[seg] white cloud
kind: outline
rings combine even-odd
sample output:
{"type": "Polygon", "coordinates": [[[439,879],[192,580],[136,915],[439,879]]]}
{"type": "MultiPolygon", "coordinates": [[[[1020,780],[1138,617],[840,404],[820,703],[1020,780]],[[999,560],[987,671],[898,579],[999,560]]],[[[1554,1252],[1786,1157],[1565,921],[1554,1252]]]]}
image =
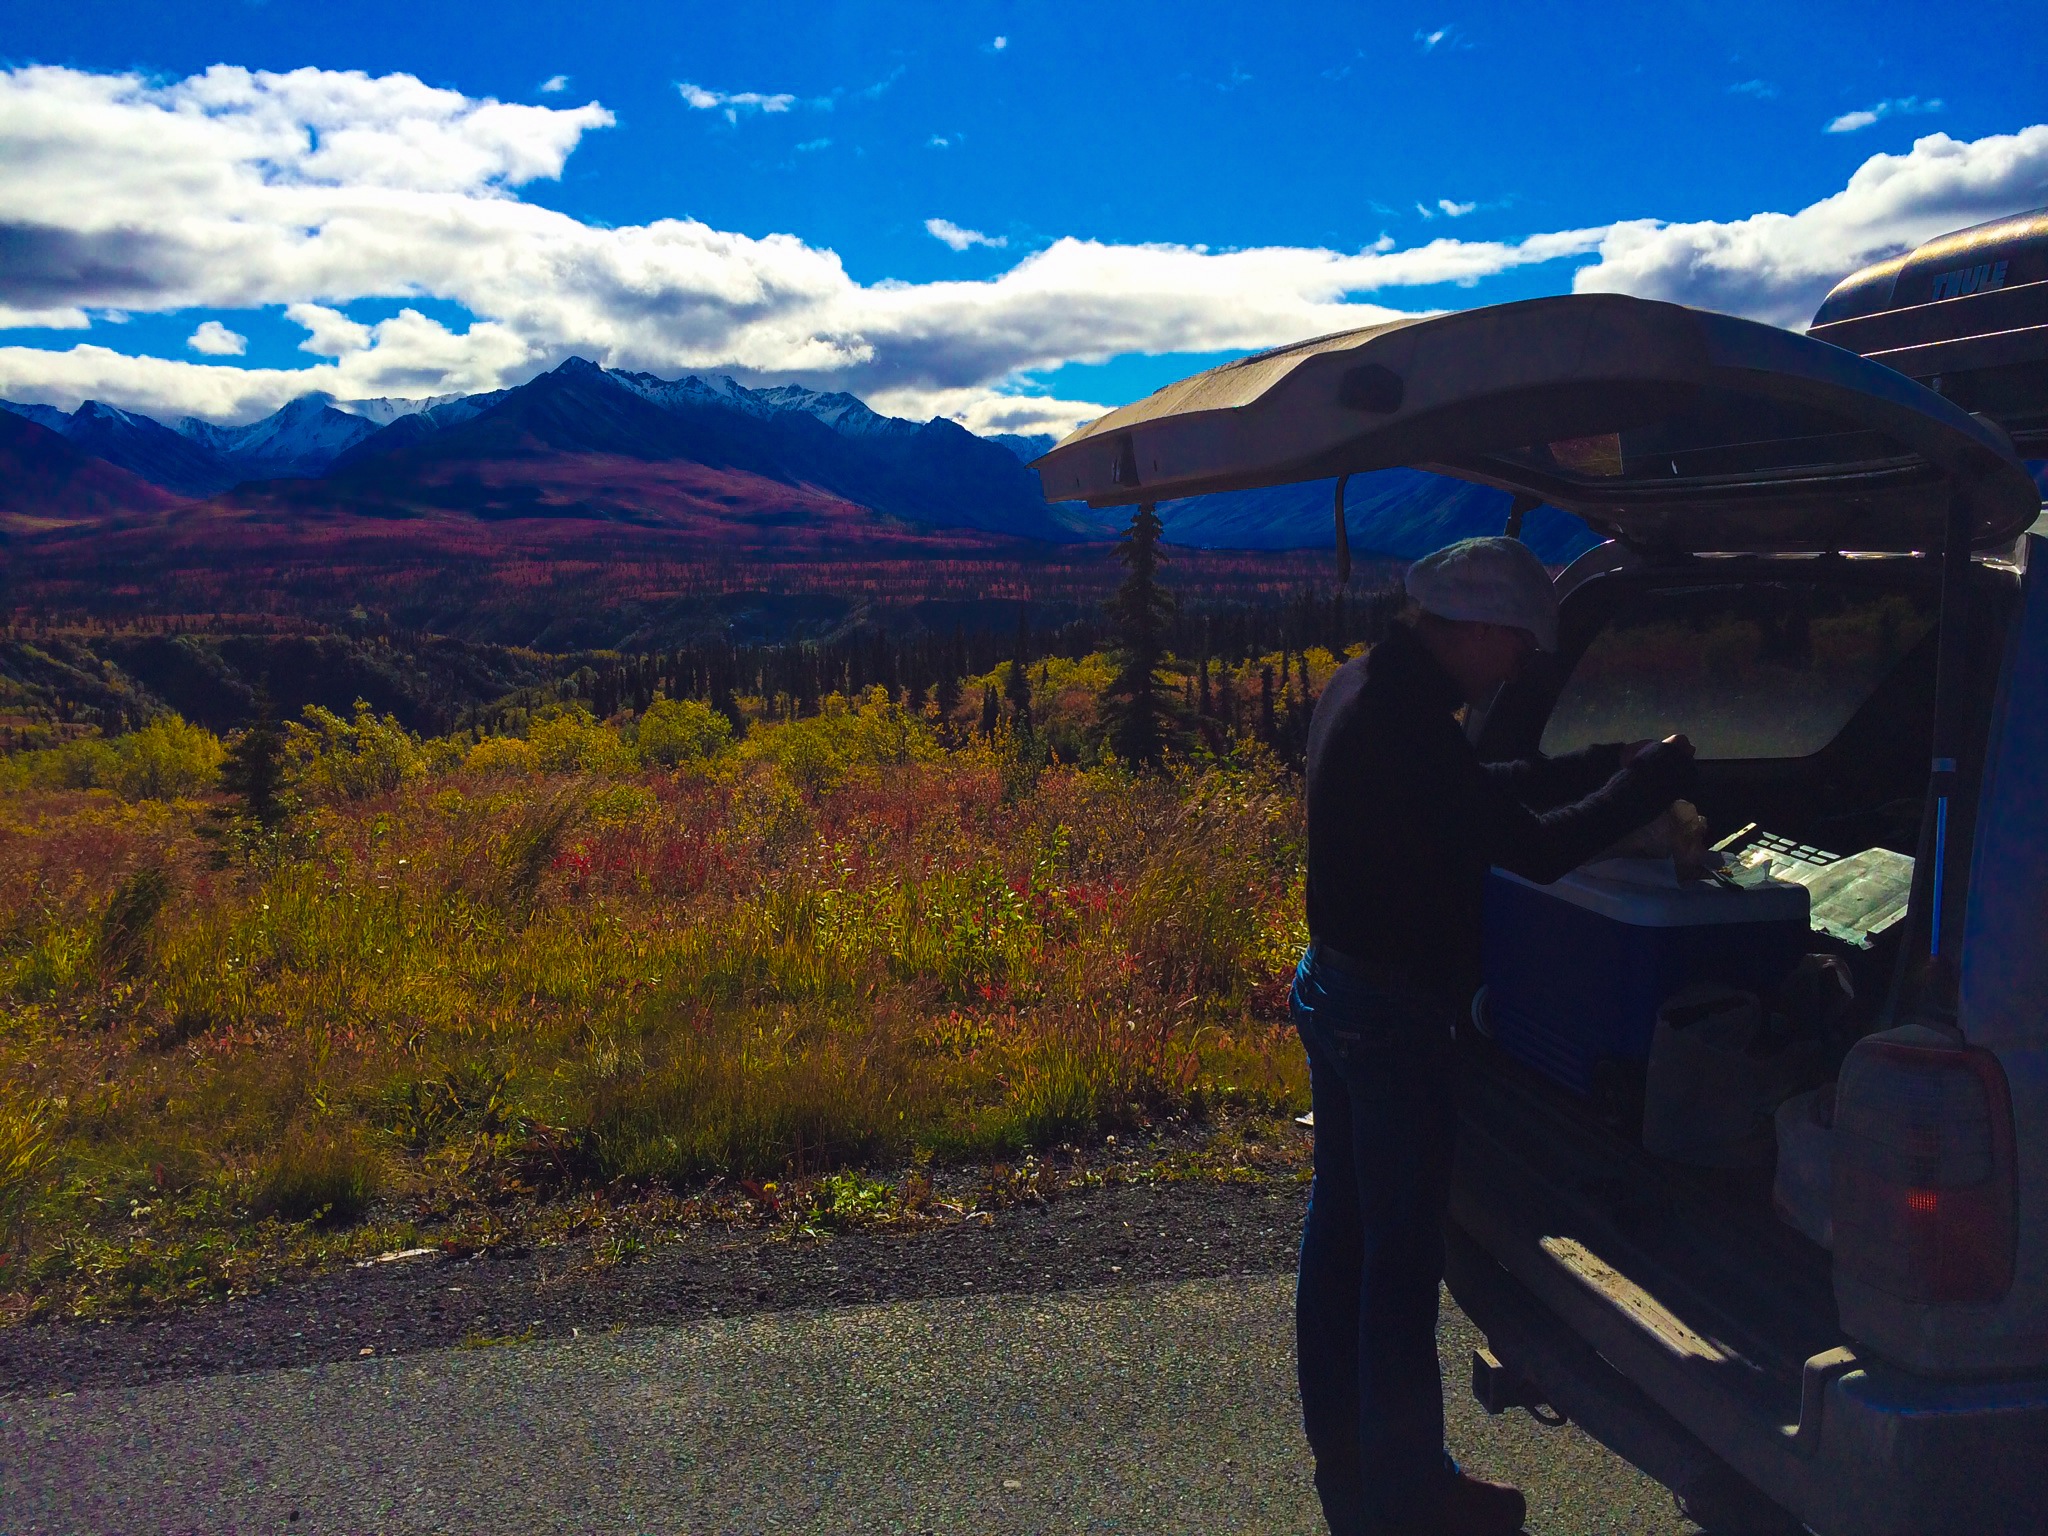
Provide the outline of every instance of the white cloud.
{"type": "Polygon", "coordinates": [[[828,137],[822,137],[798,143],[793,147],[796,153],[814,153],[831,147],[833,140],[828,137]]]}
{"type": "Polygon", "coordinates": [[[307,367],[247,368],[177,357],[136,357],[97,345],[0,347],[0,396],[69,406],[91,396],[159,415],[247,421],[310,389],[348,398],[431,395],[515,385],[571,355],[662,374],[719,371],[756,383],[791,380],[856,392],[883,410],[1053,431],[1105,408],[1033,393],[1029,380],[1069,363],[1124,355],[1245,350],[1375,322],[1401,312],[1383,302],[1405,287],[1474,283],[1514,268],[1592,256],[1575,286],[1627,290],[1800,324],[1828,285],[1856,265],[1950,228],[2048,202],[2048,126],[1965,144],[1934,134],[1903,155],[1872,156],[1839,194],[1799,211],[1720,223],[1665,224],[1649,219],[1502,241],[1436,240],[1400,249],[1387,237],[1358,252],[1283,246],[1225,250],[1060,238],[986,279],[856,283],[836,255],[790,234],[742,235],[683,218],[606,229],[521,199],[520,184],[557,175],[583,135],[611,124],[605,108],[509,105],[429,88],[410,77],[217,69],[177,83],[35,66],[0,75],[0,326],[36,314],[82,329],[114,312],[279,311],[306,331],[307,367]],[[411,308],[371,325],[349,318],[349,306],[370,299],[446,303],[476,317],[459,329],[411,308]]]}
{"type": "Polygon", "coordinates": [[[927,141],[927,147],[941,149],[949,147],[952,140],[945,136],[933,133],[927,141]]]}
{"type": "Polygon", "coordinates": [[[316,355],[335,358],[367,349],[372,343],[373,335],[372,327],[355,321],[340,311],[313,303],[294,303],[286,306],[285,317],[309,331],[307,339],[300,344],[300,350],[316,355]]]}
{"type": "Polygon", "coordinates": [[[1447,217],[1458,218],[1469,214],[1477,208],[1478,204],[1474,201],[1459,203],[1447,198],[1439,198],[1437,208],[1447,217]]]}
{"type": "Polygon", "coordinates": [[[1454,25],[1446,24],[1431,30],[1418,29],[1413,36],[1421,52],[1430,53],[1442,46],[1456,47],[1460,42],[1460,33],[1454,25]]]}
{"type": "Polygon", "coordinates": [[[780,114],[789,112],[798,99],[791,93],[763,93],[750,91],[730,93],[715,91],[690,82],[678,82],[677,90],[687,105],[696,110],[722,110],[728,122],[736,122],[741,115],[755,113],[780,114]]]}
{"type": "Polygon", "coordinates": [[[1009,39],[1004,35],[996,35],[990,45],[991,50],[998,52],[1006,50],[1009,45],[1009,39]]]}
{"type": "Polygon", "coordinates": [[[957,252],[964,251],[974,246],[1005,248],[1008,243],[1006,236],[991,236],[977,230],[962,227],[945,218],[929,218],[924,222],[927,232],[957,252]]]}
{"type": "Polygon", "coordinates": [[[1921,115],[1937,113],[1943,110],[1944,104],[1940,98],[1923,99],[1913,96],[1883,100],[1868,108],[1847,112],[1831,120],[1823,130],[1830,134],[1856,132],[1893,115],[1921,115]]]}
{"type": "Polygon", "coordinates": [[[555,94],[567,91],[571,78],[564,74],[556,74],[541,84],[539,88],[540,93],[555,94]]]}
{"type": "Polygon", "coordinates": [[[218,320],[208,320],[201,323],[187,340],[187,347],[203,354],[219,356],[240,356],[247,352],[247,337],[232,330],[218,320]]]}
{"type": "Polygon", "coordinates": [[[1616,224],[1599,244],[1600,261],[1576,274],[1577,291],[1621,291],[1708,307],[1802,328],[1833,283],[1862,265],[1899,253],[1937,234],[2048,203],[2048,125],[2038,125],[1965,143],[1939,133],[1922,138],[1906,154],[1874,154],[1857,169],[1843,190],[1793,213],[1764,212],[1739,220],[1666,224],[1647,219],[1616,224]]]}

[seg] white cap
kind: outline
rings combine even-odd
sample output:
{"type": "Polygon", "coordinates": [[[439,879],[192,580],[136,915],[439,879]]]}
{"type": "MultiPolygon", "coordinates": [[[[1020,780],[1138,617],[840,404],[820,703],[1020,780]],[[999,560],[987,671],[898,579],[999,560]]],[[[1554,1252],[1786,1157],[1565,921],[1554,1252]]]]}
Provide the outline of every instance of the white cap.
{"type": "Polygon", "coordinates": [[[1521,541],[1504,537],[1465,538],[1417,561],[1407,570],[1405,593],[1426,612],[1449,620],[1495,624],[1529,631],[1544,651],[1556,650],[1558,604],[1551,580],[1540,559],[1521,541]]]}

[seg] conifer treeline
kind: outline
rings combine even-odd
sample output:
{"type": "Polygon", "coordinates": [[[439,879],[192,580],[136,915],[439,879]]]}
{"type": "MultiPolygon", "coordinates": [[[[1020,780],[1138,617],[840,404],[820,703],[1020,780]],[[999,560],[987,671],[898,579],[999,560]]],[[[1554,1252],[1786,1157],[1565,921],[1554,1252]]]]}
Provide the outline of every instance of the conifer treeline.
{"type": "MultiPolygon", "coordinates": [[[[599,716],[644,710],[657,694],[721,704],[733,696],[788,699],[799,713],[814,713],[818,701],[834,691],[851,697],[873,686],[932,697],[931,691],[1021,657],[1027,664],[1048,656],[1078,658],[1117,645],[1112,618],[1088,616],[1043,631],[1033,627],[1026,608],[1014,632],[956,627],[950,635],[922,631],[896,635],[880,627],[829,640],[755,645],[709,642],[595,662],[580,671],[571,689],[599,716]]],[[[1377,637],[1398,605],[1398,592],[1338,593],[1305,592],[1282,603],[1192,605],[1176,609],[1164,623],[1165,651],[1195,664],[1207,658],[1232,667],[1271,652],[1296,653],[1318,645],[1334,652],[1377,637]]]]}

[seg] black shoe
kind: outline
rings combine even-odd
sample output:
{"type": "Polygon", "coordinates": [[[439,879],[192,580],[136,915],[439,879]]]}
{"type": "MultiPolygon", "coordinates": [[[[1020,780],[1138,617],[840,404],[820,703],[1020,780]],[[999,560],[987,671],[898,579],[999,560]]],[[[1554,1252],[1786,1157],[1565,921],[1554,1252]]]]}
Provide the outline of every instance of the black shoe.
{"type": "Polygon", "coordinates": [[[1526,1500],[1520,1491],[1508,1485],[1485,1481],[1460,1472],[1450,1483],[1443,1507],[1442,1530],[1445,1536],[1514,1536],[1521,1530],[1527,1515],[1526,1500]]]}

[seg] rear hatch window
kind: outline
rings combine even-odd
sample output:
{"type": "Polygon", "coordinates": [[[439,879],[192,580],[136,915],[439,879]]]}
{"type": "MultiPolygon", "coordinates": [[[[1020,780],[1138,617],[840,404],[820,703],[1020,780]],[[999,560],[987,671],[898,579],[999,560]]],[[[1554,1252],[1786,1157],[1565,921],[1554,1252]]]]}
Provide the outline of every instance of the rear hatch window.
{"type": "Polygon", "coordinates": [[[1703,760],[1787,759],[1807,757],[1826,748],[1895,667],[1936,627],[1936,605],[1931,594],[1849,589],[1802,580],[1660,588],[1636,592],[1622,601],[1574,665],[1549,717],[1540,747],[1551,756],[1600,742],[1631,741],[1678,731],[1688,734],[1703,760]]]}

